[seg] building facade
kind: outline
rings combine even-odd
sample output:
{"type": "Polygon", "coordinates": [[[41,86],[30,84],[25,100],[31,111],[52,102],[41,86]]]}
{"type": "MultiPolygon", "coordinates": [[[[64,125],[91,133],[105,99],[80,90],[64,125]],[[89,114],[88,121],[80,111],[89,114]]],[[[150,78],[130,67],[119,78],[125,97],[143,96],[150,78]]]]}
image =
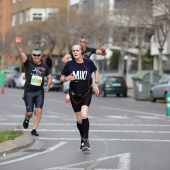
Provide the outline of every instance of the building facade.
{"type": "Polygon", "coordinates": [[[0,67],[1,69],[5,69],[6,68],[5,64],[8,63],[9,58],[10,58],[6,51],[6,47],[5,42],[6,44],[6,38],[7,34],[9,34],[11,30],[11,13],[12,5],[11,0],[1,0],[0,3],[0,26],[1,24],[0,29],[0,55],[1,59],[0,61],[1,67],[0,67]]]}

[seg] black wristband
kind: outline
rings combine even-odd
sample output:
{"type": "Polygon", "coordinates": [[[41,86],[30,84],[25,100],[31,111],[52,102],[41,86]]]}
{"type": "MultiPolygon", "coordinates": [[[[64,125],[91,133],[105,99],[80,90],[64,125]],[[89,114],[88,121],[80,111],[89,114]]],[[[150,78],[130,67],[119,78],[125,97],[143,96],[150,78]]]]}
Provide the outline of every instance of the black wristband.
{"type": "Polygon", "coordinates": [[[94,82],[97,84],[98,84],[98,82],[94,82]]]}

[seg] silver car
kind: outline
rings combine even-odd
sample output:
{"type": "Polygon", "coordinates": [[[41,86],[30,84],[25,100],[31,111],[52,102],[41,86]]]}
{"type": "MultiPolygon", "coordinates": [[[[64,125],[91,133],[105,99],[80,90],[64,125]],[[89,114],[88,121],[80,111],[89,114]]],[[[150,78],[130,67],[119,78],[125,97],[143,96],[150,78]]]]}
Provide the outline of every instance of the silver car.
{"type": "Polygon", "coordinates": [[[162,99],[166,100],[167,91],[168,92],[170,92],[170,76],[166,76],[162,78],[152,87],[151,86],[150,95],[150,101],[152,102],[156,102],[157,99],[162,99]]]}

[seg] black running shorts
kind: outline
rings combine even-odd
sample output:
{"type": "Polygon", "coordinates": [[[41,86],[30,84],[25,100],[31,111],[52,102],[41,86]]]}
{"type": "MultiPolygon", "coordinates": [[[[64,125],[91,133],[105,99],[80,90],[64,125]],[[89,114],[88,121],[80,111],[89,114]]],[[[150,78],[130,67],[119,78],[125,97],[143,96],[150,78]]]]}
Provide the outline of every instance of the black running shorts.
{"type": "Polygon", "coordinates": [[[70,93],[70,99],[72,107],[75,113],[76,112],[80,112],[81,111],[81,107],[84,105],[89,106],[91,102],[92,96],[92,91],[90,90],[87,94],[87,95],[81,97],[83,98],[74,98],[70,93]]]}
{"type": "Polygon", "coordinates": [[[33,112],[34,108],[34,104],[35,106],[35,108],[42,108],[44,103],[44,90],[40,90],[38,91],[24,91],[24,99],[26,107],[27,112],[33,112]]]}

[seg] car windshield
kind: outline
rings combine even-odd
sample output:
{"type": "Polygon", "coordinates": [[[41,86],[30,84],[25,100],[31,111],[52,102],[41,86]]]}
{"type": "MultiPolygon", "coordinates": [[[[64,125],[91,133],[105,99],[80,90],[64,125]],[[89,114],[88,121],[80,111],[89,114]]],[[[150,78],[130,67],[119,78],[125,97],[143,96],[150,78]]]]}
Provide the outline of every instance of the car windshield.
{"type": "Polygon", "coordinates": [[[118,83],[123,83],[123,79],[120,77],[108,77],[107,81],[109,82],[118,83]]]}

